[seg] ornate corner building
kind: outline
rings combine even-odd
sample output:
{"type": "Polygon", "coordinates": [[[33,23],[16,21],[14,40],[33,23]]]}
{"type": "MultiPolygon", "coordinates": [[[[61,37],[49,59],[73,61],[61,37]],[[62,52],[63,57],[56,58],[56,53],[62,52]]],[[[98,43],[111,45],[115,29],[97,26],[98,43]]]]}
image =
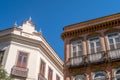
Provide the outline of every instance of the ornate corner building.
{"type": "Polygon", "coordinates": [[[15,24],[13,28],[11,28],[3,30],[0,31],[0,64],[2,64],[2,66],[6,71],[8,74],[16,80],[63,80],[63,62],[58,56],[56,53],[50,46],[43,36],[42,33],[35,30],[35,25],[32,23],[31,18],[27,21],[24,21],[22,25],[23,26],[17,26],[17,24],[15,24]]]}
{"type": "Polygon", "coordinates": [[[83,22],[71,25],[64,27],[64,30],[61,36],[64,41],[64,54],[65,58],[64,63],[64,80],[120,80],[120,13],[116,14],[115,14],[99,18],[83,22]]]}

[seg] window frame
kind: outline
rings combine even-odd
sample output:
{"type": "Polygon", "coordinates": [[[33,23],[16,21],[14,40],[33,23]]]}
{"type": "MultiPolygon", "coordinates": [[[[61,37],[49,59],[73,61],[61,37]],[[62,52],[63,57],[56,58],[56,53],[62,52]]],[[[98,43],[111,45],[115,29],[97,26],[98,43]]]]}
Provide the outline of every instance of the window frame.
{"type": "Polygon", "coordinates": [[[120,77],[120,74],[117,75],[116,73],[117,73],[118,70],[119,72],[120,68],[117,68],[116,70],[115,68],[114,75],[115,80],[117,80],[116,76],[118,76],[119,75],[120,77]]]}
{"type": "Polygon", "coordinates": [[[76,39],[78,40],[71,41],[71,57],[73,57],[82,56],[83,54],[83,46],[82,39],[76,39]],[[76,49],[75,52],[76,54],[75,56],[73,48],[75,45],[76,49]],[[80,50],[82,53],[81,55],[79,52],[80,50]],[[79,49],[79,46],[81,46],[81,49],[79,49]],[[78,44],[79,43],[81,44],[78,44]]]}
{"type": "Polygon", "coordinates": [[[53,78],[53,71],[49,66],[48,68],[48,80],[52,80],[53,78]],[[50,72],[51,72],[51,73],[50,74],[50,72]]]}
{"type": "Polygon", "coordinates": [[[56,80],[60,80],[60,77],[57,73],[56,76],[56,80]]]}
{"type": "Polygon", "coordinates": [[[114,39],[119,38],[120,40],[120,36],[119,32],[114,32],[106,34],[108,47],[110,51],[111,50],[118,49],[116,44],[120,43],[120,42],[116,42],[116,40],[114,39]],[[111,49],[110,46],[111,45],[109,40],[111,40],[109,39],[113,40],[113,44],[112,44],[114,47],[114,49],[111,49]],[[110,37],[108,36],[112,35],[116,34],[117,34],[117,35],[110,37]]]}
{"type": "MultiPolygon", "coordinates": [[[[100,73],[104,73],[102,74],[105,75],[105,80],[107,77],[106,72],[104,71],[97,71],[93,73],[93,77],[92,78],[93,80],[97,80],[97,78],[95,78],[96,74],[100,73]]],[[[98,79],[99,79],[99,78],[98,77],[98,79]]]]}
{"type": "Polygon", "coordinates": [[[102,46],[100,38],[100,36],[96,36],[88,38],[88,50],[89,54],[98,53],[96,52],[101,52],[102,50],[102,46]],[[95,46],[92,48],[91,47],[91,43],[95,46]],[[100,51],[97,51],[97,48],[100,48],[100,51]],[[99,46],[97,46],[97,42],[99,42],[99,46]],[[93,49],[94,52],[91,52],[92,49],[93,49]],[[96,39],[97,38],[99,39],[96,39]],[[93,39],[93,40],[92,41],[92,39],[93,39]]]}
{"type": "Polygon", "coordinates": [[[78,74],[74,76],[73,75],[73,80],[76,80],[77,78],[81,78],[79,79],[84,78],[86,80],[86,76],[83,74],[78,74]]]}
{"type": "Polygon", "coordinates": [[[29,53],[24,51],[18,51],[16,63],[16,67],[25,68],[27,68],[28,63],[29,53]],[[25,57],[26,56],[22,56],[22,59],[20,63],[19,60],[18,60],[21,53],[27,54],[27,56],[25,57]],[[26,58],[26,63],[24,65],[24,59],[26,58]]]}
{"type": "Polygon", "coordinates": [[[5,51],[6,50],[0,50],[0,62],[1,66],[4,58],[5,52],[5,51]]]}
{"type": "Polygon", "coordinates": [[[46,65],[45,61],[41,59],[40,65],[40,69],[39,72],[42,77],[45,77],[46,65]]]}

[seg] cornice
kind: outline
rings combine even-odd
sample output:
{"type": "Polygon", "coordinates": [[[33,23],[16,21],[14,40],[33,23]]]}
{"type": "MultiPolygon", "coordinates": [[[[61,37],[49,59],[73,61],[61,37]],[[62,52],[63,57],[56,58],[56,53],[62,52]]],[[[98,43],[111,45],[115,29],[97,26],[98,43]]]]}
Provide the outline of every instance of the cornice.
{"type": "Polygon", "coordinates": [[[116,13],[118,14],[114,14],[102,17],[94,19],[89,20],[82,22],[70,25],[69,25],[65,27],[64,28],[64,32],[67,31],[68,31],[74,28],[75,29],[79,27],[83,27],[82,28],[88,25],[91,26],[89,25],[94,25],[100,23],[106,22],[112,20],[119,19],[120,17],[120,13],[116,13]]]}
{"type": "Polygon", "coordinates": [[[30,46],[38,47],[44,52],[47,57],[49,57],[50,60],[57,66],[59,70],[63,72],[63,65],[59,64],[55,57],[52,55],[50,54],[52,54],[50,50],[46,47],[44,43],[41,41],[36,40],[22,36],[14,34],[10,33],[12,34],[8,34],[6,35],[0,36],[0,42],[9,41],[13,41],[18,42],[23,44],[32,45],[30,46]]]}
{"type": "MultiPolygon", "coordinates": [[[[100,30],[101,30],[114,27],[117,26],[119,26],[120,24],[120,18],[118,19],[112,20],[100,23],[93,25],[89,26],[89,25],[84,26],[86,27],[80,27],[79,25],[78,29],[72,28],[74,29],[69,31],[68,29],[68,31],[64,31],[61,36],[63,40],[68,37],[78,36],[79,35],[93,32],[100,30]]],[[[76,23],[76,25],[77,25],[77,24],[76,23]]]]}

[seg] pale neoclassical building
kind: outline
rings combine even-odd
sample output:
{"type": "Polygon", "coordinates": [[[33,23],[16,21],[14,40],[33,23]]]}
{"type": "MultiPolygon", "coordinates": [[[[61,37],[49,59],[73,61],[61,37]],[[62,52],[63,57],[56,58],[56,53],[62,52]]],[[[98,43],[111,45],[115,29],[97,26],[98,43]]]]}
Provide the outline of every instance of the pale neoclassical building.
{"type": "Polygon", "coordinates": [[[15,24],[13,28],[11,28],[3,30],[0,31],[0,62],[3,66],[3,67],[7,72],[10,75],[17,80],[63,80],[63,62],[58,56],[56,53],[50,46],[42,35],[42,33],[35,30],[35,25],[32,23],[31,18],[27,21],[24,21],[22,25],[23,26],[18,26],[15,24]]]}

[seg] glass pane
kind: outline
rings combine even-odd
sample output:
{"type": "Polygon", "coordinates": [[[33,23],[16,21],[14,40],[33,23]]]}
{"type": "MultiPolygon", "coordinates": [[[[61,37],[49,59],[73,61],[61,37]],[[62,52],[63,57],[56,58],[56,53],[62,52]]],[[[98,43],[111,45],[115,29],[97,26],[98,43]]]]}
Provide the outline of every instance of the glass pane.
{"type": "Polygon", "coordinates": [[[0,51],[0,64],[1,64],[3,59],[4,53],[4,51],[0,51]]]}
{"type": "Polygon", "coordinates": [[[116,37],[118,38],[115,38],[116,43],[119,43],[120,42],[120,38],[116,37]]]}
{"type": "Polygon", "coordinates": [[[119,69],[116,73],[116,74],[120,74],[120,70],[119,69]]]}
{"type": "Polygon", "coordinates": [[[94,43],[90,43],[90,47],[93,48],[94,48],[94,43]]]}
{"type": "Polygon", "coordinates": [[[106,76],[102,73],[98,73],[95,75],[95,77],[99,77],[106,76]]]}
{"type": "Polygon", "coordinates": [[[98,37],[93,37],[95,38],[91,38],[90,41],[100,40],[99,39],[98,37]]]}
{"type": "Polygon", "coordinates": [[[96,43],[96,47],[100,47],[100,41],[99,41],[97,42],[96,43]]]}
{"type": "Polygon", "coordinates": [[[76,48],[77,47],[73,46],[73,52],[76,52],[76,48]]]}
{"type": "Polygon", "coordinates": [[[78,51],[82,51],[82,45],[78,45],[78,51]]]}
{"type": "Polygon", "coordinates": [[[22,56],[19,56],[18,58],[18,62],[22,62],[22,56]]]}
{"type": "Polygon", "coordinates": [[[120,78],[115,79],[118,80],[120,80],[120,78]]]}
{"type": "Polygon", "coordinates": [[[75,80],[86,80],[85,76],[83,75],[77,75],[76,77],[75,75],[75,80]]]}
{"type": "Polygon", "coordinates": [[[113,39],[109,39],[109,43],[112,44],[113,44],[113,39]]]}
{"type": "Polygon", "coordinates": [[[25,56],[23,59],[24,64],[25,63],[27,62],[27,58],[25,56]]]}
{"type": "Polygon", "coordinates": [[[109,34],[108,37],[118,36],[117,35],[119,34],[117,33],[111,33],[113,34],[109,34]]]}
{"type": "Polygon", "coordinates": [[[106,78],[105,74],[101,72],[97,73],[96,73],[94,78],[97,80],[97,79],[101,80],[105,80],[106,78]]]}

